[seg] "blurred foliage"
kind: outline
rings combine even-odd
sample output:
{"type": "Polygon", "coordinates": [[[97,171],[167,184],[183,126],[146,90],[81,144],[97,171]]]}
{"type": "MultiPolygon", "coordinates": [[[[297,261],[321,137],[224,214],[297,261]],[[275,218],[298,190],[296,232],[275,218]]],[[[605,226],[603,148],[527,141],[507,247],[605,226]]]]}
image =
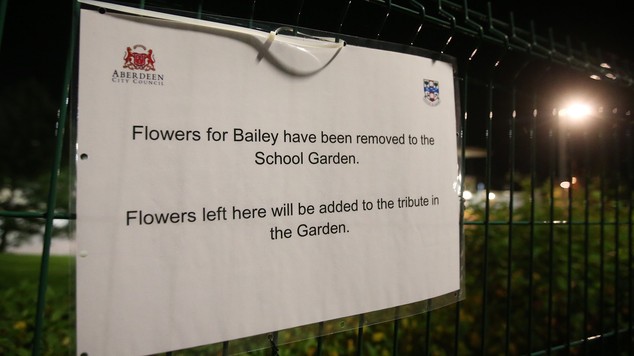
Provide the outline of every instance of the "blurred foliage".
{"type": "MultiPolygon", "coordinates": [[[[360,345],[360,355],[414,355],[529,354],[533,352],[545,352],[551,345],[553,354],[600,354],[618,354],[614,330],[620,330],[619,350],[626,355],[634,346],[626,331],[631,320],[630,303],[632,299],[631,250],[631,190],[627,187],[609,184],[607,177],[600,180],[580,181],[570,190],[560,188],[554,181],[533,187],[528,179],[519,180],[512,207],[509,200],[491,199],[487,215],[486,202],[467,206],[465,211],[466,299],[457,304],[391,322],[364,326],[361,345],[359,341],[359,328],[279,346],[279,355],[325,355],[332,356],[356,354],[360,345]],[[580,340],[605,334],[603,347],[599,337],[584,345],[580,340]],[[486,282],[486,309],[482,306],[486,282]]],[[[222,355],[222,345],[212,345],[173,353],[177,355],[222,355]]],[[[271,355],[270,348],[248,353],[254,355],[271,355]]],[[[285,339],[282,331],[279,339],[285,339]]]]}
{"type": "MultiPolygon", "coordinates": [[[[582,338],[605,334],[603,349],[604,354],[617,354],[614,330],[622,331],[618,340],[621,353],[627,354],[628,347],[634,347],[626,331],[631,319],[632,282],[631,267],[631,190],[622,187],[609,189],[599,181],[578,182],[571,192],[557,187],[551,190],[549,184],[535,188],[532,199],[530,185],[525,181],[517,192],[512,206],[498,199],[490,201],[488,221],[484,204],[470,205],[465,209],[466,299],[456,304],[396,321],[364,326],[360,345],[359,329],[337,332],[325,330],[327,335],[279,346],[279,355],[326,355],[331,356],[357,354],[358,345],[361,355],[411,355],[480,354],[484,344],[486,354],[527,354],[558,346],[558,353],[568,353],[565,344],[572,341],[570,352],[574,354],[584,353],[582,338]],[[486,282],[486,309],[482,306],[486,282]]],[[[12,286],[2,290],[2,320],[0,335],[8,335],[0,341],[0,354],[28,354],[32,335],[36,289],[34,280],[17,280],[12,286]]],[[[45,321],[45,351],[50,355],[72,354],[74,349],[74,303],[68,289],[72,287],[72,276],[68,274],[50,280],[45,321]]],[[[215,344],[181,351],[173,351],[172,355],[223,355],[223,344],[215,344]]],[[[587,344],[587,353],[601,352],[600,337],[587,344]]],[[[271,355],[271,350],[267,348],[247,353],[254,355],[271,355]]],[[[21,269],[0,269],[3,279],[15,272],[21,269]]],[[[292,330],[279,332],[279,339],[283,340],[293,334],[292,330]]]]}
{"type": "MultiPolygon", "coordinates": [[[[461,328],[469,333],[460,344],[461,352],[476,353],[482,348],[482,323],[485,318],[485,345],[487,353],[500,354],[508,350],[511,354],[535,352],[553,346],[626,328],[631,318],[629,304],[632,279],[631,272],[631,188],[608,184],[605,179],[581,180],[569,190],[560,188],[554,180],[532,190],[529,180],[522,181],[511,208],[507,202],[491,201],[488,223],[486,217],[486,205],[470,206],[465,210],[465,238],[467,266],[466,283],[468,296],[461,310],[461,328]],[[485,297],[487,305],[484,319],[482,303],[485,297]]],[[[579,352],[583,346],[577,343],[573,350],[579,352]]]]}
{"type": "MultiPolygon", "coordinates": [[[[38,281],[40,262],[39,256],[25,255],[1,254],[0,259],[0,315],[0,355],[30,355],[35,324],[35,314],[38,292],[38,281]]],[[[69,256],[51,256],[49,266],[49,278],[44,315],[45,323],[43,333],[44,337],[42,349],[45,355],[74,355],[75,345],[74,268],[73,263],[74,259],[69,256]]]]}
{"type": "Polygon", "coordinates": [[[33,78],[26,78],[12,86],[3,88],[0,95],[0,183],[6,187],[19,187],[19,180],[35,178],[50,169],[54,139],[57,109],[53,100],[44,84],[33,78]]]}
{"type": "MultiPolygon", "coordinates": [[[[45,211],[54,149],[57,116],[55,106],[48,91],[43,84],[32,78],[27,78],[8,88],[3,89],[0,95],[0,210],[16,212],[45,211]]],[[[31,239],[34,235],[42,233],[43,220],[0,217],[0,253],[31,239]]],[[[67,168],[60,171],[57,206],[66,211],[69,200],[69,176],[67,168]]]]}
{"type": "MultiPolygon", "coordinates": [[[[30,355],[35,321],[35,307],[37,300],[37,282],[23,281],[19,284],[0,291],[0,297],[4,301],[0,305],[0,313],[3,317],[0,323],[0,354],[7,355],[30,355]]],[[[75,348],[74,341],[74,307],[69,304],[71,300],[68,291],[60,290],[56,287],[49,286],[47,294],[47,306],[43,315],[46,321],[43,331],[44,339],[43,350],[45,355],[70,355],[75,348]]]]}

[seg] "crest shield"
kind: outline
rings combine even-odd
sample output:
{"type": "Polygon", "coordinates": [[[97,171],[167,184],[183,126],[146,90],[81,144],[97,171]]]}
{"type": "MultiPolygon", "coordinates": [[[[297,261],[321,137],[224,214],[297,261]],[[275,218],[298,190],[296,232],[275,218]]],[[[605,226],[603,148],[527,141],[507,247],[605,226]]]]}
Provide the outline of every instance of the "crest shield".
{"type": "Polygon", "coordinates": [[[152,49],[146,49],[146,47],[142,45],[136,45],[133,47],[127,47],[124,56],[124,61],[123,68],[134,70],[155,71],[155,60],[154,55],[152,49]],[[137,51],[140,47],[144,52],[137,51]]]}
{"type": "Polygon", "coordinates": [[[436,106],[440,103],[439,88],[439,82],[434,80],[424,79],[424,98],[425,102],[432,106],[436,106]]]}

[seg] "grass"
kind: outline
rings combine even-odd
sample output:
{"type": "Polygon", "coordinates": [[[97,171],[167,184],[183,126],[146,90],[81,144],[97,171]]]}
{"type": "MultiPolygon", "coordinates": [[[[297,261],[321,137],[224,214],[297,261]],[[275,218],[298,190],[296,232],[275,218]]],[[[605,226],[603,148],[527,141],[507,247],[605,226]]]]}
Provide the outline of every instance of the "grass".
{"type": "MultiPolygon", "coordinates": [[[[37,284],[39,280],[41,257],[37,255],[7,254],[0,254],[0,290],[4,290],[20,284],[26,281],[32,282],[37,284]]],[[[49,263],[48,284],[58,289],[65,288],[71,285],[74,277],[74,256],[56,256],[49,257],[49,263]]]]}
{"type": "MultiPolygon", "coordinates": [[[[32,346],[33,334],[35,327],[35,314],[38,292],[41,257],[38,255],[0,254],[0,321],[0,355],[29,355],[32,346]]],[[[75,346],[74,267],[74,256],[50,256],[43,330],[44,338],[42,348],[44,355],[74,355],[75,346]]]]}

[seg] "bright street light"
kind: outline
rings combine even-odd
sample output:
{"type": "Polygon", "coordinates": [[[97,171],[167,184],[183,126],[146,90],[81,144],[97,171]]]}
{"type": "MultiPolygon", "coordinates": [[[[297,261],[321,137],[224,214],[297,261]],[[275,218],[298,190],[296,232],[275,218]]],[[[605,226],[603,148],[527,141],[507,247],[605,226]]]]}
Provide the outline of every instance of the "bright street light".
{"type": "Polygon", "coordinates": [[[576,179],[568,177],[573,173],[568,171],[573,167],[569,161],[568,152],[568,140],[569,130],[581,124],[592,116],[593,112],[593,108],[586,103],[579,101],[575,101],[558,111],[559,121],[558,139],[559,147],[559,155],[558,170],[560,181],[561,179],[560,187],[564,189],[569,189],[575,183],[576,179]]]}
{"type": "Polygon", "coordinates": [[[590,106],[586,104],[582,103],[573,103],[567,107],[559,110],[558,115],[563,118],[567,118],[571,121],[576,122],[580,122],[587,118],[592,114],[592,110],[590,106]]]}

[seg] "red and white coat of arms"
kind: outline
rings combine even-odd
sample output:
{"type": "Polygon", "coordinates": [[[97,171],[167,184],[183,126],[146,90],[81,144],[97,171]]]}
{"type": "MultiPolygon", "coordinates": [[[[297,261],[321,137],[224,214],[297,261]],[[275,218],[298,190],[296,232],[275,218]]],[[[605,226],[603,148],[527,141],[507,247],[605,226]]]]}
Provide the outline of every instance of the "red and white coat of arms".
{"type": "Polygon", "coordinates": [[[136,45],[132,47],[127,47],[126,52],[124,56],[124,61],[123,68],[132,70],[136,70],[155,71],[155,58],[152,49],[146,49],[146,47],[142,45],[136,45]],[[142,48],[143,52],[137,51],[137,50],[142,48]]]}

